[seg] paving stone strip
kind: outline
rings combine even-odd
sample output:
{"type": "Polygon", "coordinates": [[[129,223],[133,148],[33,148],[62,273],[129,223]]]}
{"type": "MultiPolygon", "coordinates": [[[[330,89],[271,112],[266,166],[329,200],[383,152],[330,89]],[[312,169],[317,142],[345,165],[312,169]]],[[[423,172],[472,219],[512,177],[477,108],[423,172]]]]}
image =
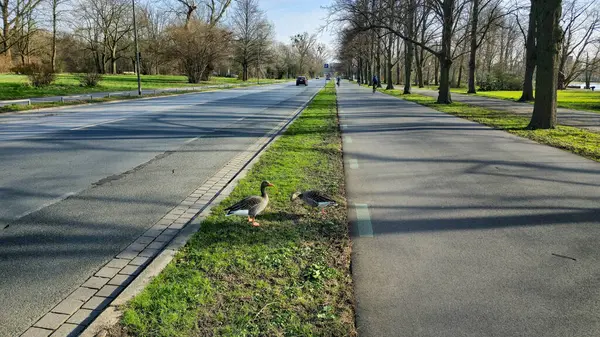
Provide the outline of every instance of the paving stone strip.
{"type": "Polygon", "coordinates": [[[172,245],[177,246],[176,250],[187,242],[188,237],[180,242],[173,240],[184,228],[208,209],[212,202],[224,199],[229,193],[223,193],[224,189],[261,154],[268,145],[295,120],[316,95],[318,90],[307,102],[291,114],[290,118],[281,122],[266,135],[257,140],[254,144],[236,156],[143,234],[106,264],[85,282],[24,332],[20,337],[67,337],[78,336],[112,302],[159,253],[172,245]]]}

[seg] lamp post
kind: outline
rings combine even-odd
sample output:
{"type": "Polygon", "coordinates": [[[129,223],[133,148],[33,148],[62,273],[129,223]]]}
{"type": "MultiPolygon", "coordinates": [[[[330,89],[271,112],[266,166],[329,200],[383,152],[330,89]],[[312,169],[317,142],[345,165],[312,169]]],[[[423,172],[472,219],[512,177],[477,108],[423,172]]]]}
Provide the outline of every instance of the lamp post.
{"type": "Polygon", "coordinates": [[[135,0],[132,0],[133,20],[134,39],[135,47],[136,58],[135,61],[135,65],[137,76],[138,91],[138,95],[141,96],[142,94],[141,88],[140,67],[140,58],[138,42],[137,33],[136,19],[135,6],[135,0]]]}

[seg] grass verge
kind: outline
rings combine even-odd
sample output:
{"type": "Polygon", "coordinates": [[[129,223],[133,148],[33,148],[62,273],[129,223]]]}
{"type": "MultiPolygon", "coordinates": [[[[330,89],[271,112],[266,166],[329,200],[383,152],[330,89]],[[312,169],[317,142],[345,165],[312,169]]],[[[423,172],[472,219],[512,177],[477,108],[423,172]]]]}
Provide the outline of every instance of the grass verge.
{"type": "MultiPolygon", "coordinates": [[[[33,87],[28,84],[27,76],[22,75],[0,74],[0,100],[22,99],[36,97],[61,96],[99,92],[107,92],[137,90],[137,75],[104,75],[98,86],[90,88],[81,86],[78,78],[78,74],[58,74],[55,82],[51,85],[41,88],[37,88],[33,87]]],[[[197,87],[205,85],[238,84],[257,84],[257,79],[249,79],[246,83],[236,78],[218,77],[211,77],[209,81],[202,81],[201,83],[193,84],[188,83],[186,76],[166,75],[142,75],[141,80],[143,89],[158,89],[188,87],[197,87]]],[[[283,80],[261,79],[261,84],[274,83],[293,80],[294,79],[283,80]]]]}
{"type": "Polygon", "coordinates": [[[487,109],[479,107],[456,102],[449,105],[441,104],[437,104],[435,98],[418,94],[404,95],[398,90],[379,90],[382,92],[413,102],[432,108],[439,111],[470,120],[498,129],[504,130],[513,134],[533,140],[540,143],[569,151],[596,161],[600,161],[600,134],[590,131],[574,127],[558,125],[555,129],[547,130],[527,130],[526,128],[529,123],[530,118],[509,113],[487,109]]]}
{"type": "Polygon", "coordinates": [[[355,336],[349,240],[344,195],[343,165],[340,134],[338,128],[335,90],[331,82],[317,95],[312,103],[278,140],[273,143],[236,187],[229,197],[220,204],[202,224],[201,228],[162,273],[150,283],[146,289],[128,304],[121,321],[124,334],[136,336],[355,336]],[[256,228],[249,225],[244,217],[225,217],[223,209],[243,197],[257,193],[261,181],[267,179],[276,186],[270,190],[271,201],[265,213],[257,218],[262,226],[256,228]],[[289,199],[293,190],[315,188],[326,191],[339,200],[342,206],[331,209],[323,216],[300,205],[291,203],[289,199]]]}
{"type": "MultiPolygon", "coordinates": [[[[139,96],[123,96],[123,95],[107,97],[82,100],[70,100],[62,102],[52,102],[32,103],[31,105],[21,104],[13,104],[2,106],[0,106],[0,113],[17,112],[46,108],[80,105],[84,104],[97,103],[135,99],[176,95],[184,93],[194,93],[230,89],[248,87],[258,85],[253,83],[244,83],[242,84],[228,85],[221,87],[216,87],[193,90],[188,90],[176,92],[161,92],[154,94],[146,94],[141,97],[139,96]]],[[[260,85],[272,84],[274,82],[267,82],[265,83],[261,83],[260,85]]]]}

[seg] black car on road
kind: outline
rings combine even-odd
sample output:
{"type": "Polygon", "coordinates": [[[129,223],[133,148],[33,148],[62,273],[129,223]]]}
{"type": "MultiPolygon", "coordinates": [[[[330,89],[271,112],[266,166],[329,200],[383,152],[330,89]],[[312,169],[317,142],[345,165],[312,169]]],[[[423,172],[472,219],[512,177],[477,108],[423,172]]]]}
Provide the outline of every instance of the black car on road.
{"type": "Polygon", "coordinates": [[[301,84],[305,84],[303,85],[307,86],[308,82],[307,78],[304,76],[298,76],[296,81],[296,85],[299,86],[301,84]]]}

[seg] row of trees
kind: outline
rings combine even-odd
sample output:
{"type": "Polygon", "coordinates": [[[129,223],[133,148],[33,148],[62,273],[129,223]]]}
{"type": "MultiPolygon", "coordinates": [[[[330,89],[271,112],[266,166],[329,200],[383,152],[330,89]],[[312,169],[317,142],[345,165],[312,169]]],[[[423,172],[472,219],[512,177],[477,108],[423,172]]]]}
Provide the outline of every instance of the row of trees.
{"type": "MultiPolygon", "coordinates": [[[[245,81],[251,76],[274,77],[278,78],[318,72],[327,54],[327,47],[317,43],[315,36],[304,33],[293,36],[288,43],[274,42],[274,28],[260,7],[259,0],[163,0],[136,4],[136,15],[142,74],[185,74],[193,84],[216,72],[225,75],[236,73],[245,81]]],[[[0,72],[6,72],[15,66],[33,63],[43,63],[56,72],[95,72],[100,74],[133,71],[135,62],[132,0],[0,0],[1,29],[0,36],[0,72]]]]}
{"type": "Polygon", "coordinates": [[[340,56],[347,73],[354,74],[360,82],[369,83],[374,74],[385,79],[388,89],[403,81],[405,93],[410,93],[412,80],[420,87],[433,83],[439,86],[438,103],[451,103],[450,87],[459,86],[466,80],[469,93],[476,93],[478,83],[486,88],[523,89],[522,100],[533,100],[534,77],[536,73],[537,97],[534,117],[530,127],[553,127],[556,119],[553,105],[541,106],[555,100],[557,89],[564,89],[572,81],[583,78],[589,84],[600,65],[600,2],[592,0],[532,0],[527,2],[506,0],[335,0],[330,9],[332,22],[344,23],[340,35],[340,56]]]}

